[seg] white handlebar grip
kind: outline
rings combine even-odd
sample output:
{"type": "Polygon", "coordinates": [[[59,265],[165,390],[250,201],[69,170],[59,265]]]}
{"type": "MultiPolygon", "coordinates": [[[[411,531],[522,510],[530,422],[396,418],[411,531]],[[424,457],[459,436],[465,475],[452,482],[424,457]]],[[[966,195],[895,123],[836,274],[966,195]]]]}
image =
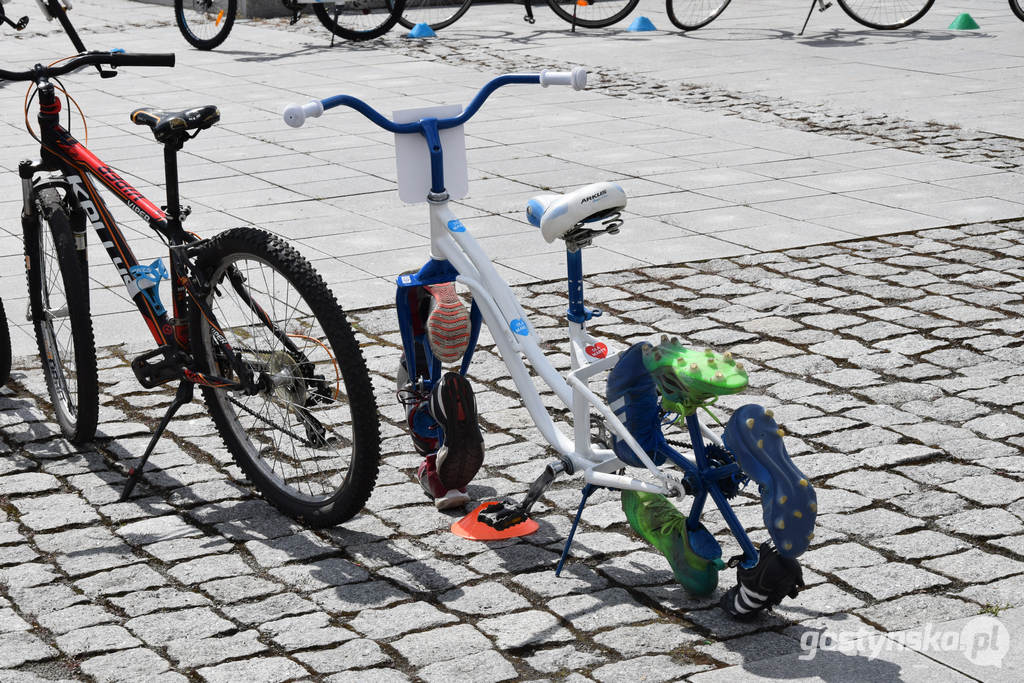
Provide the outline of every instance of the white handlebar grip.
{"type": "Polygon", "coordinates": [[[312,117],[319,117],[324,111],[322,104],[319,100],[314,100],[303,105],[295,104],[291,104],[285,107],[283,114],[284,121],[290,126],[296,128],[301,127],[307,118],[312,117]]]}
{"type": "Polygon", "coordinates": [[[582,67],[576,67],[570,72],[555,72],[546,70],[542,70],[540,74],[540,84],[544,87],[551,85],[570,85],[576,90],[581,90],[586,87],[587,75],[586,69],[582,67]]]}

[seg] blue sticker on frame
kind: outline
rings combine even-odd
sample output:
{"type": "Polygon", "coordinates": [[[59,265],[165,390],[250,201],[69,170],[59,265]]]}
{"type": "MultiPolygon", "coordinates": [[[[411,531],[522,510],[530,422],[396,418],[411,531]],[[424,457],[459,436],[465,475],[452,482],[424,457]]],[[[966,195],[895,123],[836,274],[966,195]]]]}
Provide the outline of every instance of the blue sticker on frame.
{"type": "Polygon", "coordinates": [[[509,327],[512,332],[520,336],[529,336],[529,331],[528,326],[525,320],[516,318],[509,323],[509,327]]]}
{"type": "Polygon", "coordinates": [[[447,226],[450,231],[455,232],[465,232],[466,229],[459,219],[453,219],[448,222],[447,226]]]}

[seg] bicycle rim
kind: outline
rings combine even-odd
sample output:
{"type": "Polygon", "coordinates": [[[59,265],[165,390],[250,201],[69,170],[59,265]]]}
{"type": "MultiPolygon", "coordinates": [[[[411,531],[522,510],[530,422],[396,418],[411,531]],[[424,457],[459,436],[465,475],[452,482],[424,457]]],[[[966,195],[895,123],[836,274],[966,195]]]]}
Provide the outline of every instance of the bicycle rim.
{"type": "Polygon", "coordinates": [[[880,30],[891,30],[905,27],[923,17],[935,0],[838,0],[840,6],[851,18],[865,26],[880,30]]]}
{"type": "Polygon", "coordinates": [[[721,14],[729,4],[731,0],[667,0],[666,5],[667,14],[671,22],[677,27],[684,30],[695,30],[707,25],[721,14]]]}
{"type": "Polygon", "coordinates": [[[199,49],[209,50],[219,46],[227,37],[233,25],[237,9],[237,0],[175,0],[175,18],[182,35],[190,44],[199,49]]]}
{"type": "Polygon", "coordinates": [[[566,21],[585,28],[600,28],[610,26],[620,21],[630,14],[637,5],[640,0],[548,0],[548,4],[556,15],[566,21]]]}
{"type": "Polygon", "coordinates": [[[342,38],[357,41],[372,39],[384,35],[397,23],[405,8],[406,0],[343,0],[338,2],[319,2],[312,5],[314,12],[318,19],[329,31],[342,38]]]}
{"type": "Polygon", "coordinates": [[[281,241],[254,230],[237,231],[235,244],[217,256],[207,277],[214,289],[206,300],[212,312],[212,321],[194,314],[193,345],[202,369],[229,378],[234,375],[215,340],[214,326],[246,366],[257,375],[267,373],[274,387],[249,396],[240,391],[203,390],[218,429],[238,463],[269,500],[286,513],[319,527],[344,522],[361,509],[371,491],[377,470],[378,438],[375,404],[362,357],[341,309],[308,264],[281,241]],[[248,235],[250,242],[265,237],[267,243],[246,251],[236,244],[248,235]]]}
{"type": "Polygon", "coordinates": [[[94,340],[87,296],[88,282],[81,269],[67,217],[58,206],[60,202],[53,190],[44,190],[40,194],[37,210],[37,225],[32,234],[26,235],[26,249],[30,265],[29,278],[30,303],[39,353],[56,417],[66,438],[77,443],[91,439],[95,433],[98,409],[98,392],[94,340]],[[50,217],[44,218],[44,205],[50,217]]]}
{"type": "MultiPolygon", "coordinates": [[[[424,23],[430,26],[432,30],[440,30],[449,26],[459,19],[469,8],[473,0],[406,0],[404,10],[398,20],[403,27],[411,30],[416,24],[424,23]]],[[[388,0],[389,4],[393,4],[393,0],[388,0]]]]}

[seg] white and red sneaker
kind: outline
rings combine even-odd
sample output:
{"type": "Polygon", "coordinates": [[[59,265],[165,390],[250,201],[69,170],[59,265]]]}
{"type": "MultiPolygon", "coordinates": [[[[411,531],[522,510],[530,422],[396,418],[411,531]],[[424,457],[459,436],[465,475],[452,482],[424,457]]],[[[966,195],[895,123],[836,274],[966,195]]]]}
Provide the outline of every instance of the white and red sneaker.
{"type": "Polygon", "coordinates": [[[438,510],[445,510],[463,506],[470,500],[465,487],[458,489],[446,489],[441,482],[435,467],[435,455],[427,455],[417,470],[417,478],[426,493],[434,500],[435,506],[438,510]]]}
{"type": "Polygon", "coordinates": [[[464,355],[468,347],[470,332],[470,322],[468,312],[456,292],[454,282],[426,285],[421,289],[433,298],[428,302],[429,312],[426,322],[427,337],[434,357],[447,364],[458,362],[464,355]]]}

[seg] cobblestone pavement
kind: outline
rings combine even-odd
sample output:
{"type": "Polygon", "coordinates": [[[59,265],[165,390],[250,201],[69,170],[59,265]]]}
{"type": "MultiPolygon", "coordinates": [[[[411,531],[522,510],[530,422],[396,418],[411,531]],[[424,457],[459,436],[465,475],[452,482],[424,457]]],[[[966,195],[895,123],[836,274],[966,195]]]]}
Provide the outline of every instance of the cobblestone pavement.
{"type": "MultiPolygon", "coordinates": [[[[803,560],[808,589],[770,615],[747,625],[725,619],[711,598],[691,599],[674,583],[666,562],[631,533],[614,494],[601,491],[586,509],[565,577],[556,579],[552,570],[579,496],[575,481],[559,481],[535,514],[542,529],[525,539],[486,545],[459,539],[446,530],[458,515],[437,513],[413,478],[415,458],[392,395],[399,341],[391,310],[373,309],[355,313],[385,421],[382,471],[367,510],[343,528],[317,533],[295,526],[248,490],[198,401],[172,424],[135,501],[117,503],[119,486],[171,393],[140,390],[115,346],[103,358],[102,438],[95,447],[72,448],[58,438],[36,365],[24,359],[0,402],[0,680],[52,678],[111,680],[241,680],[507,680],[551,677],[568,680],[675,680],[725,667],[795,660],[803,632],[830,623],[834,628],[890,632],[1024,605],[1024,394],[1016,384],[1024,374],[1021,340],[1024,285],[1024,235],[1021,223],[987,224],[590,277],[588,296],[607,312],[593,329],[622,344],[665,332],[691,344],[730,348],[750,364],[752,389],[723,406],[755,401],[772,407],[787,431],[789,452],[818,488],[821,527],[803,560]]],[[[472,371],[486,433],[486,466],[468,490],[476,500],[523,492],[541,470],[545,452],[489,340],[484,340],[472,371]]],[[[518,288],[550,349],[561,339],[562,284],[543,283],[518,288]]],[[[736,510],[756,540],[763,537],[758,501],[741,493],[736,510]]],[[[878,680],[896,680],[931,660],[874,664],[878,680]]],[[[736,549],[719,516],[708,513],[704,520],[730,553],[736,549]]],[[[726,571],[720,590],[735,581],[726,571]]]]}

